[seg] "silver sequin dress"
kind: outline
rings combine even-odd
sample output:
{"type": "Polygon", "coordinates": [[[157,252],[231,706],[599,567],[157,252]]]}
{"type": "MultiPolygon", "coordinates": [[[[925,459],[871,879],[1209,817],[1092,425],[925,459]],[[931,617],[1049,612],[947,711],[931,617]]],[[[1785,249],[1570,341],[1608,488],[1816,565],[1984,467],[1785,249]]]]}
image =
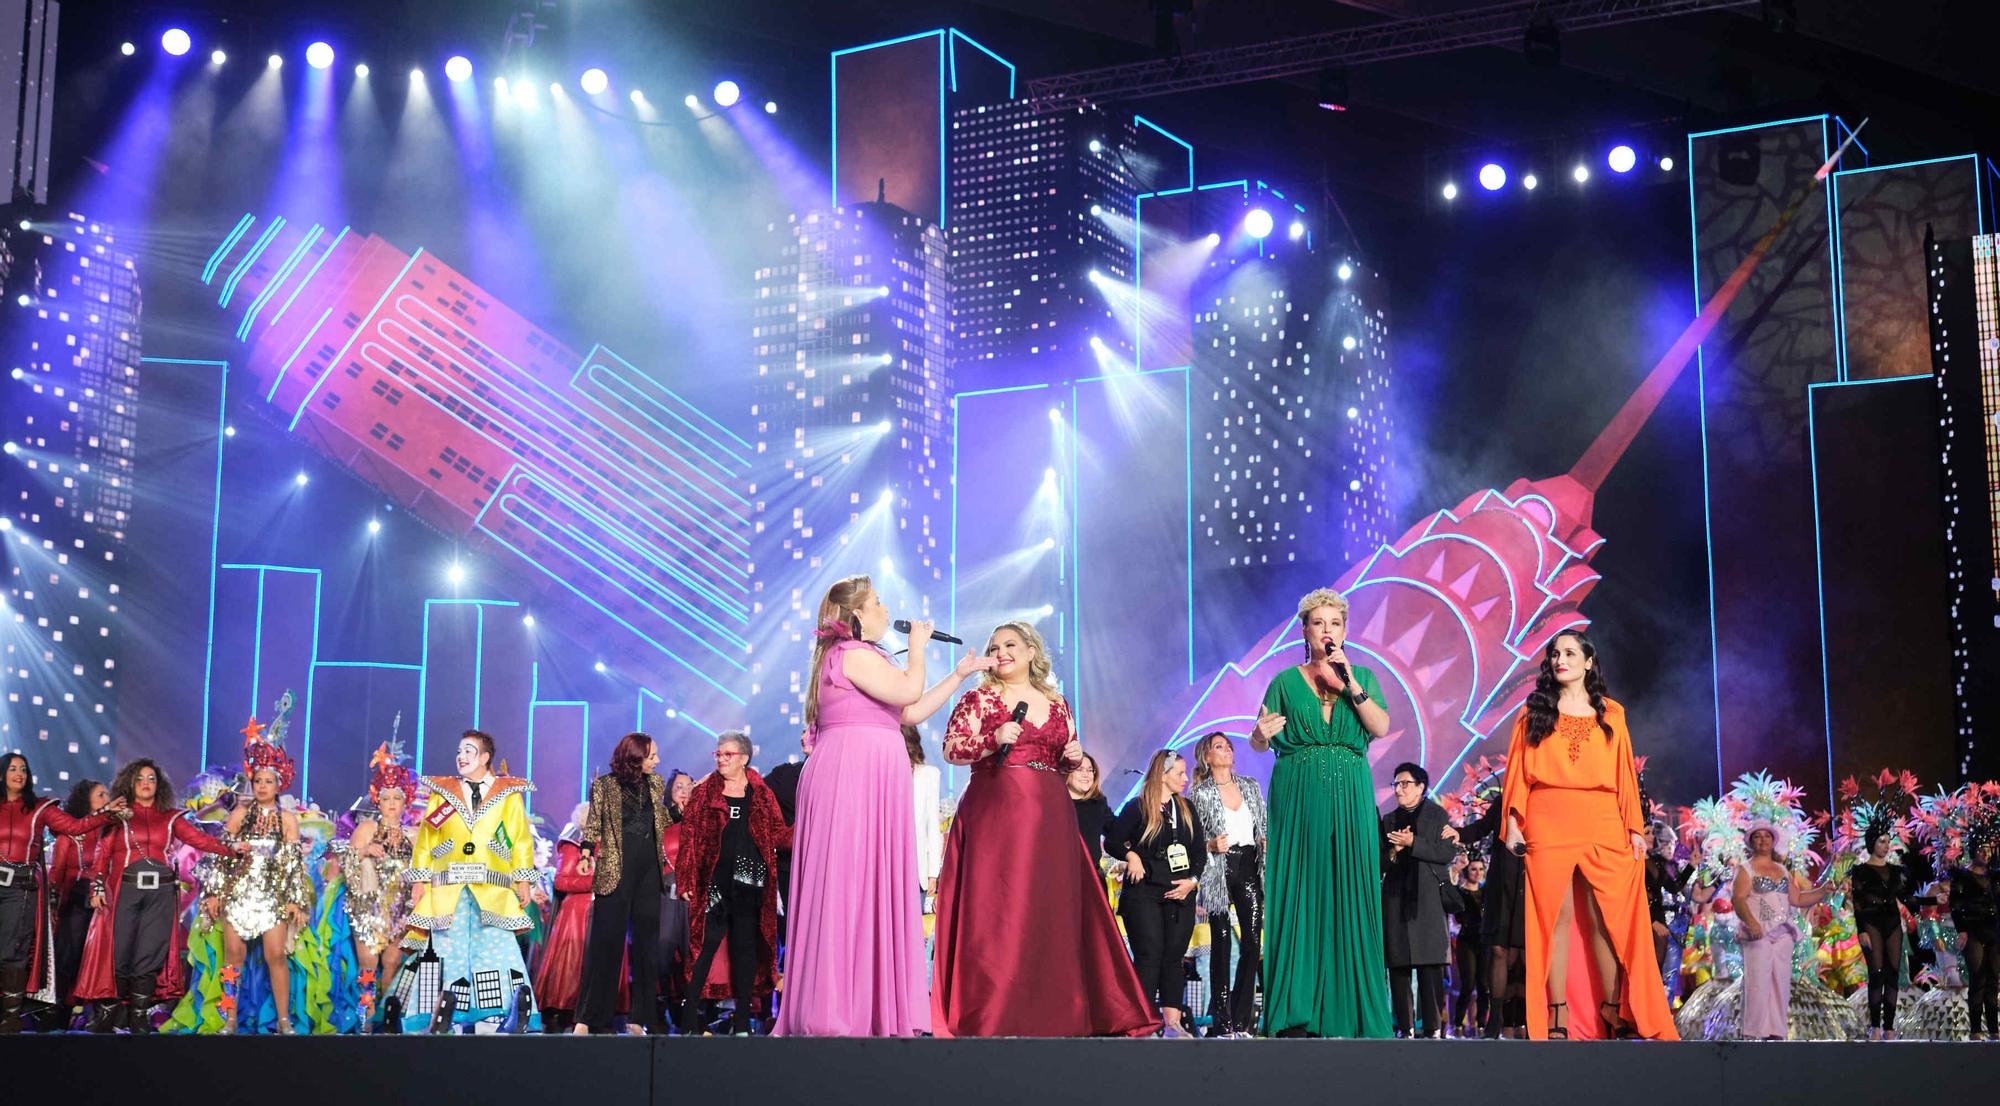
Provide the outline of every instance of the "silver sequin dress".
{"type": "Polygon", "coordinates": [[[249,844],[250,853],[218,862],[220,879],[212,892],[222,900],[224,919],[246,943],[285,923],[284,909],[295,904],[311,915],[316,897],[300,846],[284,841],[280,811],[259,809],[235,835],[224,834],[225,842],[249,844]]]}
{"type": "Polygon", "coordinates": [[[373,843],[383,845],[386,855],[380,858],[355,855],[346,841],[340,844],[346,879],[346,909],[355,938],[363,946],[378,953],[400,939],[407,928],[410,896],[401,878],[412,857],[412,838],[401,832],[393,843],[379,827],[373,843]]]}

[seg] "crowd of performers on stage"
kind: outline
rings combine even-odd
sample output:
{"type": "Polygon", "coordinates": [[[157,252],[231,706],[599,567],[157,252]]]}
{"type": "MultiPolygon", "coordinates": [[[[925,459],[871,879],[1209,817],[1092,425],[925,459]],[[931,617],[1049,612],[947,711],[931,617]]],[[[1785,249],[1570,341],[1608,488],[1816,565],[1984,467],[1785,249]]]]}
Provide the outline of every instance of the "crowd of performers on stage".
{"type": "Polygon", "coordinates": [[[0,758],[0,1030],[201,1033],[650,1032],[870,1036],[1436,1037],[1996,1040],[1996,909],[1991,863],[2000,828],[2000,782],[1923,793],[1908,772],[1841,786],[1837,811],[1809,817],[1788,782],[1746,775],[1725,795],[1671,810],[1646,795],[1630,729],[1588,635],[1570,630],[1550,641],[1504,757],[1481,757],[1449,793],[1413,763],[1378,773],[1368,745],[1390,729],[1375,673],[1346,659],[1346,600],[1322,588],[1299,602],[1300,662],[1272,680],[1252,730],[1153,753],[1130,803],[1108,803],[1033,625],[1009,621],[935,681],[925,672],[930,625],[915,623],[904,664],[879,647],[891,616],[866,576],[836,583],[822,600],[805,704],[807,758],[759,774],[743,734],[720,735],[711,772],[662,772],[652,739],[629,733],[551,842],[529,812],[530,781],[510,776],[492,735],[466,730],[451,775],[415,778],[392,739],[374,752],[365,793],[338,817],[293,798],[289,692],[266,725],[250,720],[240,772],[206,771],[183,798],[153,760],[127,762],[109,784],[79,780],[64,799],[40,793],[21,753],[0,758]],[[944,759],[971,770],[961,797],[947,808],[918,729],[942,714],[944,759]],[[1277,753],[1268,786],[1235,772],[1238,743],[1277,753]]]}

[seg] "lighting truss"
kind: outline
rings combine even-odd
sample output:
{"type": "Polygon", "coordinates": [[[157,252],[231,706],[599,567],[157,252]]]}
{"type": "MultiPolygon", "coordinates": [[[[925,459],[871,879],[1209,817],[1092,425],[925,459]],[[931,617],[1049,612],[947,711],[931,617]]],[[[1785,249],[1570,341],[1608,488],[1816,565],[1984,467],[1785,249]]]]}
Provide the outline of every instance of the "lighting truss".
{"type": "Polygon", "coordinates": [[[1548,18],[1562,31],[1579,31],[1705,12],[1755,6],[1758,0],[1510,0],[1485,7],[1390,21],[1280,41],[1197,52],[1170,59],[1159,59],[1082,71],[1027,81],[1027,94],[1042,110],[1066,110],[1088,103],[1139,99],[1251,82],[1312,74],[1335,64],[1355,65],[1420,56],[1479,46],[1518,45],[1531,19],[1548,18]]]}

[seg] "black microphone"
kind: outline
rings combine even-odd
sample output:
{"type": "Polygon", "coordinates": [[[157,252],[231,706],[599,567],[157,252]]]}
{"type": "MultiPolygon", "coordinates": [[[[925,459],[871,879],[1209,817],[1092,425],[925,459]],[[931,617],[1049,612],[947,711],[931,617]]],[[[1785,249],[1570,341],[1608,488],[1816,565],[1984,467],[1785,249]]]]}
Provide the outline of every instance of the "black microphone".
{"type": "MultiPolygon", "coordinates": [[[[964,644],[963,639],[934,629],[930,640],[956,645],[964,644]]],[[[895,631],[907,635],[911,632],[912,625],[909,620],[897,620],[892,623],[892,627],[895,631]]]]}
{"type": "Polygon", "coordinates": [[[1345,664],[1332,659],[1336,647],[1334,643],[1330,641],[1325,644],[1326,657],[1344,684],[1353,684],[1348,668],[1345,664]]]}
{"type": "MultiPolygon", "coordinates": [[[[1011,721],[1018,725],[1024,722],[1030,708],[1026,701],[1019,701],[1014,707],[1011,713],[1011,721]]],[[[996,760],[1004,766],[1006,758],[1012,747],[1011,745],[1004,745],[999,748],[996,760]]]]}

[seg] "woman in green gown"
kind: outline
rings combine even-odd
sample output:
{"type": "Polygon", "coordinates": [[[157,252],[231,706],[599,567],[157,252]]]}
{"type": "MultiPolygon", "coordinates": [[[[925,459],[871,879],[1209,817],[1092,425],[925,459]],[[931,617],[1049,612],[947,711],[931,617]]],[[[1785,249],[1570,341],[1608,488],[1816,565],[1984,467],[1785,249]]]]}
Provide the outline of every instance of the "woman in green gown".
{"type": "Polygon", "coordinates": [[[1392,1035],[1380,911],[1380,847],[1367,743],[1387,733],[1390,718],[1380,703],[1379,683],[1371,670],[1348,662],[1344,650],[1348,601],[1328,588],[1306,595],[1298,605],[1306,662],[1283,670],[1268,686],[1251,746],[1259,751],[1275,746],[1278,754],[1271,778],[1265,910],[1264,1023],[1266,1035],[1381,1038],[1392,1035]]]}

